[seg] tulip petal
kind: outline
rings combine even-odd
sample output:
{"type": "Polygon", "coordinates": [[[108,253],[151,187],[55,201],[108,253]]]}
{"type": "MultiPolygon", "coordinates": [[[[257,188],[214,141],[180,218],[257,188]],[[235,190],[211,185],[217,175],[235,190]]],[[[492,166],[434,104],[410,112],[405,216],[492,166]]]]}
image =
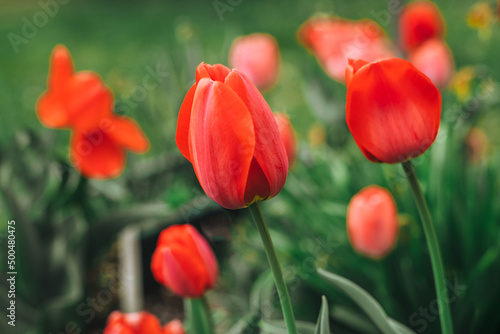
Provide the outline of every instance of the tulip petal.
{"type": "Polygon", "coordinates": [[[187,93],[182,103],[177,122],[176,139],[176,143],[181,153],[185,158],[191,162],[191,158],[189,150],[189,132],[192,108],[194,95],[196,90],[197,84],[193,84],[187,93]]]}
{"type": "Polygon", "coordinates": [[[347,90],[346,113],[346,119],[350,130],[356,142],[370,160],[377,160],[389,163],[397,163],[418,156],[427,150],[435,139],[439,128],[441,108],[441,94],[428,78],[407,61],[394,58],[379,61],[363,66],[352,78],[347,90]]]}
{"type": "Polygon", "coordinates": [[[230,73],[230,69],[223,65],[219,64],[213,65],[202,63],[196,68],[196,80],[197,84],[202,78],[209,78],[215,81],[224,82],[225,78],[230,73]]]}
{"type": "Polygon", "coordinates": [[[47,127],[52,128],[66,128],[70,126],[68,119],[68,114],[62,101],[60,101],[59,97],[50,94],[46,91],[39,99],[36,106],[36,112],[39,119],[42,124],[47,127]]]}
{"type": "Polygon", "coordinates": [[[116,117],[116,116],[109,119],[109,127],[105,128],[102,124],[106,122],[106,118],[101,120],[101,127],[102,131],[112,138],[115,143],[123,148],[125,148],[137,153],[145,153],[149,148],[149,142],[139,126],[133,119],[124,116],[116,117]]]}
{"type": "Polygon", "coordinates": [[[208,280],[208,286],[205,288],[210,288],[214,286],[216,282],[218,275],[218,265],[212,250],[207,242],[194,227],[190,225],[186,225],[188,230],[190,230],[189,234],[192,238],[195,246],[199,253],[200,257],[204,263],[204,268],[206,268],[208,280]]]}
{"type": "Polygon", "coordinates": [[[50,72],[48,80],[48,84],[49,88],[56,91],[65,87],[65,85],[74,73],[74,65],[70,54],[66,47],[62,45],[57,45],[54,49],[51,58],[51,63],[50,72]]]}
{"type": "Polygon", "coordinates": [[[89,130],[75,130],[72,136],[71,141],[70,160],[77,170],[83,175],[90,178],[100,179],[113,178],[119,176],[123,170],[125,165],[125,153],[113,140],[100,129],[93,129],[89,130]]]}
{"type": "Polygon", "coordinates": [[[229,86],[220,82],[204,78],[199,81],[194,98],[190,127],[190,136],[190,152],[194,169],[202,187],[209,197],[226,208],[233,209],[244,207],[244,193],[251,161],[254,153],[255,145],[255,138],[254,127],[251,115],[246,105],[229,86]]]}
{"type": "Polygon", "coordinates": [[[266,177],[269,183],[270,193],[269,197],[273,197],[281,191],[285,182],[288,171],[288,160],[284,146],[281,139],[277,123],[267,103],[261,94],[248,77],[237,70],[233,70],[226,78],[226,84],[234,90],[248,108],[254,123],[255,133],[255,150],[254,157],[258,163],[266,177]]]}

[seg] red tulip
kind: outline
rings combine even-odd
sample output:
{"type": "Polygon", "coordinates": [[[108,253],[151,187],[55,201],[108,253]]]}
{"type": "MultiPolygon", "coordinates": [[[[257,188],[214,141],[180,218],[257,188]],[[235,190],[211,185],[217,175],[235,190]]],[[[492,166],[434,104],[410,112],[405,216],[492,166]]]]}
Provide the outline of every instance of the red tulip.
{"type": "Polygon", "coordinates": [[[350,242],[353,248],[358,252],[366,256],[374,258],[381,258],[391,251],[395,245],[399,229],[396,204],[392,196],[388,190],[377,186],[370,186],[363,189],[352,198],[348,206],[347,215],[347,230],[350,242]]]}
{"type": "Polygon", "coordinates": [[[127,150],[137,153],[141,153],[146,152],[149,148],[149,142],[142,132],[139,126],[131,119],[127,117],[114,115],[109,117],[100,119],[100,122],[92,127],[81,128],[77,127],[72,134],[71,141],[70,160],[77,170],[83,175],[90,178],[99,179],[105,179],[117,177],[121,174],[125,166],[126,154],[127,150]]]}
{"type": "Polygon", "coordinates": [[[275,112],[274,115],[279,129],[280,135],[286,151],[288,159],[289,164],[289,168],[295,164],[297,157],[297,139],[293,128],[290,122],[289,118],[286,114],[279,112],[275,112]]]}
{"type": "Polygon", "coordinates": [[[184,298],[200,298],[206,291],[214,286],[218,277],[218,266],[214,255],[208,243],[193,226],[187,224],[185,225],[177,225],[171,226],[162,231],[159,237],[156,250],[153,255],[151,267],[154,277],[159,283],[164,285],[177,295],[184,298]]]}
{"type": "Polygon", "coordinates": [[[344,82],[344,75],[348,58],[357,58],[364,59],[368,61],[374,61],[381,58],[392,57],[394,53],[383,30],[378,24],[371,20],[351,21],[334,17],[316,17],[308,20],[300,27],[297,34],[300,42],[314,54],[328,75],[337,81],[344,82]]]}
{"type": "Polygon", "coordinates": [[[404,7],[399,19],[399,32],[401,43],[401,48],[406,51],[409,51],[418,46],[429,39],[443,37],[445,24],[439,9],[435,4],[429,1],[414,1],[404,6],[404,7]]]}
{"type": "Polygon", "coordinates": [[[280,56],[278,44],[274,38],[268,34],[256,33],[235,39],[231,48],[229,56],[229,62],[230,66],[236,68],[249,77],[258,89],[263,90],[270,89],[278,80],[280,69],[280,56]]]}
{"type": "Polygon", "coordinates": [[[180,320],[176,319],[171,321],[166,325],[165,324],[164,333],[165,334],[186,334],[186,332],[180,320]]]}
{"type": "Polygon", "coordinates": [[[104,330],[103,334],[162,334],[165,332],[161,327],[159,320],[152,314],[146,311],[131,313],[122,313],[118,311],[114,311],[109,315],[106,327],[104,330]]]}
{"type": "Polygon", "coordinates": [[[278,194],[285,182],[288,169],[287,157],[274,116],[261,94],[247,76],[235,69],[231,70],[219,64],[213,66],[202,63],[196,69],[196,82],[189,90],[182,104],[178,119],[176,138],[177,145],[182,154],[192,163],[199,181],[207,195],[222,206],[231,209],[243,208],[256,201],[271,198],[278,194]]]}
{"type": "Polygon", "coordinates": [[[45,126],[55,128],[70,128],[73,132],[71,142],[70,160],[81,174],[87,177],[100,179],[117,177],[124,170],[126,150],[142,153],[148,150],[150,144],[138,125],[130,118],[119,116],[113,114],[113,94],[104,84],[98,75],[92,72],[82,71],[75,73],[72,59],[67,49],[63,45],[59,45],[54,48],[51,59],[51,65],[48,80],[48,89],[38,100],[36,108],[38,117],[45,126]]]}
{"type": "Polygon", "coordinates": [[[88,71],[82,71],[75,73],[72,59],[67,49],[63,45],[59,45],[54,48],[51,58],[50,73],[48,79],[48,88],[46,92],[41,95],[37,103],[37,114],[40,120],[45,126],[53,128],[69,128],[77,126],[85,126],[94,124],[99,122],[99,120],[112,114],[113,97],[111,92],[104,84],[101,79],[96,73],[88,71]]]}
{"type": "Polygon", "coordinates": [[[370,63],[360,60],[349,60],[349,66],[346,71],[347,90],[346,105],[346,121],[356,143],[366,157],[372,162],[399,163],[423,154],[432,144],[436,138],[440,122],[441,104],[441,95],[429,78],[419,71],[408,61],[396,58],[390,58],[370,63]]]}
{"type": "Polygon", "coordinates": [[[409,61],[419,70],[429,77],[434,84],[439,87],[443,87],[447,85],[453,74],[453,57],[451,52],[445,42],[438,39],[430,39],[425,42],[409,53],[409,61]]]}

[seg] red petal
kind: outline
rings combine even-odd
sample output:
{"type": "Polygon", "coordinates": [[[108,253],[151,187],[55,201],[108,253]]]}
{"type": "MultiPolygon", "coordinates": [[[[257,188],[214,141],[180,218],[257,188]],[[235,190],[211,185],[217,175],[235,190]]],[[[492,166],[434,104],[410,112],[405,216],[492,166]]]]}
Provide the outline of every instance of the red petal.
{"type": "Polygon", "coordinates": [[[101,130],[96,128],[96,129],[87,130],[83,131],[77,130],[72,134],[71,143],[70,160],[78,171],[83,175],[89,178],[102,179],[114,178],[120,175],[124,168],[125,164],[125,153],[112,139],[101,130]]]}
{"type": "Polygon", "coordinates": [[[119,117],[115,116],[111,118],[102,118],[100,127],[104,133],[111,137],[111,139],[115,141],[115,143],[123,148],[125,148],[137,153],[145,153],[149,148],[149,142],[139,126],[133,119],[122,116],[119,117]],[[105,126],[107,122],[109,119],[109,126],[105,126]]]}
{"type": "Polygon", "coordinates": [[[197,84],[202,78],[209,78],[215,81],[225,82],[224,81],[226,77],[230,72],[230,69],[223,65],[219,64],[212,65],[206,64],[202,62],[196,69],[196,80],[197,84]]]}
{"type": "Polygon", "coordinates": [[[346,116],[347,123],[356,142],[370,160],[379,160],[386,163],[398,163],[417,156],[425,152],[435,140],[440,123],[441,103],[440,93],[428,78],[407,61],[395,58],[391,58],[372,63],[361,68],[353,77],[347,89],[346,116]]]}
{"type": "Polygon", "coordinates": [[[201,185],[209,197],[224,207],[231,209],[241,208],[245,207],[244,198],[244,193],[251,161],[254,153],[255,145],[255,136],[252,118],[247,107],[234,91],[226,84],[208,79],[200,79],[194,98],[190,129],[190,143],[192,162],[201,185]]]}
{"type": "Polygon", "coordinates": [[[187,93],[182,103],[177,122],[176,143],[182,155],[188,160],[192,162],[188,144],[189,132],[193,100],[197,85],[198,84],[193,84],[187,93]]]}
{"type": "Polygon", "coordinates": [[[225,83],[234,90],[248,108],[254,123],[255,135],[255,150],[254,157],[258,163],[266,177],[269,183],[270,194],[269,197],[273,197],[279,193],[284,185],[288,171],[288,161],[285,149],[281,139],[278,127],[271,110],[261,94],[248,77],[237,70],[233,70],[228,76],[225,83]]]}
{"type": "Polygon", "coordinates": [[[348,59],[348,64],[346,68],[346,74],[345,72],[346,80],[346,85],[349,85],[353,75],[362,67],[367,64],[369,64],[370,63],[366,61],[361,59],[348,59]]]}
{"type": "Polygon", "coordinates": [[[49,89],[57,90],[65,87],[68,81],[72,76],[74,72],[74,67],[72,59],[70,54],[66,47],[62,45],[57,45],[54,49],[51,56],[51,60],[50,73],[48,79],[48,83],[49,89]]]}

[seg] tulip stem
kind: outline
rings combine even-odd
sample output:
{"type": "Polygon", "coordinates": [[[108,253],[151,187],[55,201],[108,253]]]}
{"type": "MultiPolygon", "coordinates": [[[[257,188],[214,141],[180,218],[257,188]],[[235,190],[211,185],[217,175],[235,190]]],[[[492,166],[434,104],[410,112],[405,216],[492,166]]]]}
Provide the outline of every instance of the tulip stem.
{"type": "Polygon", "coordinates": [[[200,298],[188,298],[184,299],[186,316],[188,322],[187,326],[187,333],[190,334],[214,334],[213,326],[208,308],[204,299],[200,298]]]}
{"type": "Polygon", "coordinates": [[[249,206],[250,211],[260,234],[265,250],[274,278],[280,301],[286,327],[289,334],[297,334],[297,331],[291,302],[286,284],[284,280],[282,272],[272,240],[268,229],[261,212],[260,207],[257,202],[249,206]]]}
{"type": "Polygon", "coordinates": [[[420,187],[413,167],[410,160],[402,163],[403,168],[409,181],[418,210],[422,223],[430,255],[436,291],[438,302],[440,317],[441,328],[443,334],[453,334],[453,327],[449,303],[446,292],[447,292],[442,260],[437,237],[433,225],[432,219],[426,202],[420,187]]]}

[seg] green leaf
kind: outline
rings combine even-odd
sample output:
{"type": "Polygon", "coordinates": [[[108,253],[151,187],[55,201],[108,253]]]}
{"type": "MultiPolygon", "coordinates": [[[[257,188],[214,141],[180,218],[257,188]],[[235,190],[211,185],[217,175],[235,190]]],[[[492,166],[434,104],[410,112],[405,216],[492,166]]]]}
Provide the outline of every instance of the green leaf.
{"type": "Polygon", "coordinates": [[[388,317],[379,303],[366,291],[356,284],[342,277],[329,272],[322,269],[318,269],[318,273],[325,279],[340,289],[350,297],[368,316],[381,331],[386,334],[411,333],[415,333],[405,326],[388,317]]]}
{"type": "Polygon", "coordinates": [[[238,321],[226,334],[259,334],[259,325],[260,315],[258,311],[254,311],[249,313],[238,321]]]}
{"type": "MultiPolygon", "coordinates": [[[[288,331],[286,329],[285,324],[283,320],[274,320],[264,321],[264,320],[260,322],[261,334],[288,334],[288,331]]],[[[314,329],[315,331],[315,324],[303,321],[296,321],[296,326],[299,334],[315,334],[314,329]]]]}
{"type": "Polygon", "coordinates": [[[325,296],[322,296],[322,303],[319,316],[318,317],[314,334],[330,334],[329,321],[329,312],[327,300],[325,296]]]}

